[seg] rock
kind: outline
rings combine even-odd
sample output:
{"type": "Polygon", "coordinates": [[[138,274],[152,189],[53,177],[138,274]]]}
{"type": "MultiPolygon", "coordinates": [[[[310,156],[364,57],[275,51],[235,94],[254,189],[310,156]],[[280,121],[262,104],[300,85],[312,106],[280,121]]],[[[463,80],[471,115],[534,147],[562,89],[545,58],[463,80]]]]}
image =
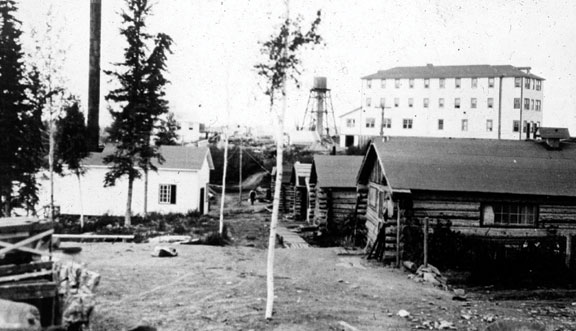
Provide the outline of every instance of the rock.
{"type": "Polygon", "coordinates": [[[0,329],[4,331],[16,330],[21,331],[41,331],[40,314],[37,308],[29,304],[14,302],[7,300],[0,299],[0,329]]]}
{"type": "Polygon", "coordinates": [[[440,320],[436,328],[439,329],[456,329],[456,328],[452,322],[449,322],[444,320],[440,320]]]}
{"type": "Polygon", "coordinates": [[[418,268],[416,264],[414,262],[408,261],[403,261],[403,265],[405,269],[413,273],[415,273],[416,272],[418,268]]]}
{"type": "Polygon", "coordinates": [[[454,289],[453,291],[455,295],[460,296],[464,296],[465,294],[465,290],[461,289],[454,289]]]}
{"type": "Polygon", "coordinates": [[[494,314],[487,314],[482,317],[483,322],[484,321],[490,323],[494,321],[496,317],[494,314]]]}
{"type": "Polygon", "coordinates": [[[411,315],[410,314],[408,311],[407,311],[403,309],[402,309],[398,311],[397,315],[401,317],[405,318],[411,315]]]}
{"type": "Polygon", "coordinates": [[[153,251],[152,256],[157,257],[174,257],[178,255],[178,254],[175,248],[173,248],[165,246],[156,246],[153,251]]]}
{"type": "Polygon", "coordinates": [[[434,285],[439,285],[442,283],[436,279],[436,275],[432,273],[428,272],[424,272],[422,275],[422,278],[424,281],[434,285]]]}

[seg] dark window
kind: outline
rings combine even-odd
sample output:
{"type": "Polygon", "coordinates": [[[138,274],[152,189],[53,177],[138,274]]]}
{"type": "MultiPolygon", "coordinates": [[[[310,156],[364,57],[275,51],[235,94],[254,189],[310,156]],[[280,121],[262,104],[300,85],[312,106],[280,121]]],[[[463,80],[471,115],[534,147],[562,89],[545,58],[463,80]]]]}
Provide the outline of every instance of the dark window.
{"type": "Polygon", "coordinates": [[[511,226],[536,226],[538,219],[538,206],[530,204],[510,203],[491,203],[487,204],[484,204],[482,208],[482,218],[484,226],[490,225],[511,226]]]}
{"type": "Polygon", "coordinates": [[[159,188],[159,203],[162,204],[176,204],[176,198],[177,192],[176,185],[168,184],[161,184],[159,188]]]}

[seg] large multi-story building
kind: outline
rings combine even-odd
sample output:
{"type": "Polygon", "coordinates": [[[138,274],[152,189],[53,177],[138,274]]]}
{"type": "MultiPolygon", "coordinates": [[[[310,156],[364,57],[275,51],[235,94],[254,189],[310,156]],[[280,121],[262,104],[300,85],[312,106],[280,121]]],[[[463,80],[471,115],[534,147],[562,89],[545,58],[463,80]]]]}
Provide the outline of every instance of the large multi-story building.
{"type": "Polygon", "coordinates": [[[358,145],[367,138],[380,135],[498,139],[525,139],[541,125],[543,105],[543,78],[530,73],[530,67],[516,67],[509,65],[494,65],[436,66],[429,64],[421,67],[399,67],[380,71],[362,78],[362,87],[361,106],[341,116],[341,144],[345,146],[358,145]]]}

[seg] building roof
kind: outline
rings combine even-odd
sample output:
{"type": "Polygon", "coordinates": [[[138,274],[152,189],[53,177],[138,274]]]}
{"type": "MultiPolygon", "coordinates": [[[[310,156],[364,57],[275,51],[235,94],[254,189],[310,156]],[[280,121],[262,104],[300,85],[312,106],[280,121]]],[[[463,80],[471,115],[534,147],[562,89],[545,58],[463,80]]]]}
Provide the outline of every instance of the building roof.
{"type": "Polygon", "coordinates": [[[291,184],[295,184],[297,186],[306,186],[306,181],[309,180],[312,166],[312,165],[313,164],[296,162],[293,167],[292,169],[293,169],[291,174],[290,181],[291,184]]]}
{"type": "Polygon", "coordinates": [[[361,107],[358,107],[339,116],[341,118],[347,116],[356,112],[362,109],[361,107]]]}
{"type": "Polygon", "coordinates": [[[544,127],[540,127],[539,129],[540,137],[543,139],[569,139],[570,137],[569,131],[568,128],[562,128],[544,127]]]}
{"type": "MultiPolygon", "coordinates": [[[[164,157],[164,162],[160,165],[154,158],[153,163],[160,169],[198,170],[201,169],[205,160],[208,162],[209,169],[213,170],[214,166],[209,148],[205,147],[179,146],[161,146],[159,149],[160,154],[164,157]]],[[[91,153],[84,161],[85,166],[107,166],[104,162],[104,158],[114,152],[115,148],[114,144],[107,144],[102,152],[98,153],[91,153]]]]}
{"type": "Polygon", "coordinates": [[[366,157],[359,175],[359,181],[366,183],[369,172],[365,167],[369,164],[370,154],[375,152],[390,186],[394,189],[495,193],[576,197],[576,143],[563,143],[560,150],[548,150],[544,142],[524,141],[424,138],[394,138],[386,142],[378,141],[372,144],[366,157]]]}
{"type": "Polygon", "coordinates": [[[310,182],[318,183],[318,186],[324,187],[341,188],[352,188],[356,187],[356,176],[360,168],[364,156],[346,155],[315,155],[314,157],[310,182]]]}
{"type": "MultiPolygon", "coordinates": [[[[290,181],[293,169],[293,164],[283,164],[282,169],[283,169],[282,174],[282,183],[290,183],[290,181]]],[[[277,168],[273,167],[271,174],[272,178],[275,179],[276,177],[277,168]]]]}
{"type": "Polygon", "coordinates": [[[544,80],[543,78],[521,70],[517,67],[510,65],[466,65],[440,66],[429,65],[425,66],[401,67],[396,67],[386,70],[380,70],[376,73],[363,77],[362,79],[403,79],[426,78],[472,78],[495,77],[524,77],[544,80]]]}

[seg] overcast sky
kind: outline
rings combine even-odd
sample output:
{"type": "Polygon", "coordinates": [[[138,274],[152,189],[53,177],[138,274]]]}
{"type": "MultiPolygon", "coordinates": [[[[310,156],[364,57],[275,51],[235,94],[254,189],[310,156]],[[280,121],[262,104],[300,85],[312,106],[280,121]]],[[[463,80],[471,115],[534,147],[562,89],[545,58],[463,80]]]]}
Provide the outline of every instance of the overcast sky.
{"type": "MultiPolygon", "coordinates": [[[[288,123],[292,126],[304,116],[310,87],[315,76],[327,76],[336,117],[360,105],[360,77],[396,66],[488,64],[497,65],[531,66],[533,73],[544,78],[544,126],[570,126],[572,135],[576,134],[576,0],[494,0],[472,1],[422,0],[351,0],[331,1],[291,0],[291,16],[303,15],[306,28],[319,8],[323,12],[319,31],[327,45],[303,52],[302,88],[290,90],[288,123]]],[[[180,120],[199,121],[209,124],[225,124],[266,125],[270,120],[267,101],[253,66],[261,59],[259,41],[265,41],[280,26],[284,0],[157,0],[149,24],[149,32],[166,32],[176,41],[168,63],[170,84],[166,90],[171,109],[180,120]]],[[[86,110],[88,82],[89,0],[20,0],[19,16],[27,33],[34,26],[41,32],[49,6],[53,6],[55,23],[62,29],[60,45],[67,49],[63,72],[70,90],[80,96],[86,110]]],[[[102,0],[102,70],[113,70],[112,62],[121,61],[125,42],[119,34],[120,18],[118,14],[125,2],[120,0],[102,0]]],[[[101,125],[110,121],[105,102],[101,102],[101,125]]],[[[103,96],[110,87],[109,78],[101,75],[103,96]]]]}

